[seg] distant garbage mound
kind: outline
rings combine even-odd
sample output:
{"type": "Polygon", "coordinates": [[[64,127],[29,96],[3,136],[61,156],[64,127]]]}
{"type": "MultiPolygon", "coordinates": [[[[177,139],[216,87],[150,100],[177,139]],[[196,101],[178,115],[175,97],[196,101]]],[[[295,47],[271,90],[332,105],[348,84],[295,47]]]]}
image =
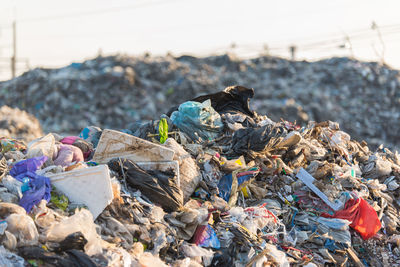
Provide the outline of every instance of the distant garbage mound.
{"type": "Polygon", "coordinates": [[[45,131],[75,133],[89,124],[112,128],[129,128],[132,123],[141,120],[151,119],[168,111],[170,107],[199,95],[213,93],[232,85],[252,86],[257,92],[252,108],[278,122],[282,118],[303,125],[308,121],[320,121],[331,120],[339,122],[342,129],[358,140],[364,139],[374,148],[384,142],[389,148],[399,148],[400,125],[398,121],[400,116],[400,87],[399,72],[381,64],[364,62],[345,58],[333,58],[316,62],[292,61],[275,57],[265,56],[252,59],[240,60],[231,55],[214,56],[202,58],[188,56],[174,57],[155,57],[147,56],[131,57],[119,56],[100,57],[80,63],[74,63],[61,69],[34,69],[12,80],[0,83],[0,105],[7,105],[23,109],[35,115],[40,121],[45,131]]]}
{"type": "Polygon", "coordinates": [[[5,137],[9,138],[11,137],[19,139],[22,139],[26,141],[30,141],[39,137],[43,135],[43,133],[39,121],[32,115],[28,113],[17,108],[11,108],[7,106],[2,106],[0,109],[0,137],[5,137]]]}

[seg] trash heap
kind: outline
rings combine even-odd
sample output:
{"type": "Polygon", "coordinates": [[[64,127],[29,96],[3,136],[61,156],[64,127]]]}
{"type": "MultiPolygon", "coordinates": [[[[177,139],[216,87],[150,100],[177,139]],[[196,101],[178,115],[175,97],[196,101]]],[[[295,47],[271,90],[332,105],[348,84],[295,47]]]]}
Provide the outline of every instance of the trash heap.
{"type": "Polygon", "coordinates": [[[24,111],[17,108],[11,108],[7,106],[2,106],[0,109],[0,137],[14,138],[21,139],[28,141],[35,139],[42,136],[43,134],[41,126],[38,120],[32,115],[24,111]]]}
{"type": "Polygon", "coordinates": [[[195,96],[213,93],[217,89],[237,84],[250,85],[258,91],[252,103],[252,108],[276,121],[282,118],[306,126],[309,120],[320,122],[328,120],[339,122],[343,130],[349,133],[355,139],[366,140],[373,149],[384,143],[387,147],[400,149],[400,124],[396,123],[400,117],[400,77],[398,71],[377,63],[360,61],[347,58],[333,58],[315,62],[293,61],[275,57],[265,56],[243,60],[229,54],[225,55],[200,58],[188,56],[177,57],[169,56],[162,57],[142,56],[132,57],[124,55],[96,58],[57,69],[34,69],[12,80],[0,83],[0,105],[7,105],[24,109],[38,118],[46,132],[56,132],[66,134],[76,134],[87,125],[94,125],[104,128],[123,128],[133,121],[142,120],[150,120],[162,114],[172,105],[177,105],[195,96]]]}
{"type": "Polygon", "coordinates": [[[355,141],[334,122],[309,122],[305,128],[284,120],[276,123],[264,115],[259,115],[248,107],[255,90],[237,85],[213,94],[200,96],[180,104],[156,120],[134,123],[131,128],[120,131],[92,126],[85,127],[78,136],[66,136],[50,133],[27,144],[11,138],[1,138],[0,183],[0,266],[7,266],[75,266],[327,266],[387,266],[400,264],[399,203],[400,156],[383,146],[372,152],[366,143],[355,141]]]}

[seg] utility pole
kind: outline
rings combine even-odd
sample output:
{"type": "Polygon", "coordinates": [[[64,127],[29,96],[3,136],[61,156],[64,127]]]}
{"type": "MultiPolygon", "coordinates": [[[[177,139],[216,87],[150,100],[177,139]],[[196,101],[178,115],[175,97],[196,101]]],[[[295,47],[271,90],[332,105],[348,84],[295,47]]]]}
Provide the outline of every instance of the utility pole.
{"type": "Polygon", "coordinates": [[[289,47],[289,51],[291,55],[291,60],[293,60],[293,62],[296,58],[296,53],[297,47],[295,45],[292,45],[289,47]]]}
{"type": "Polygon", "coordinates": [[[263,47],[263,55],[265,56],[269,56],[270,55],[269,50],[269,46],[266,44],[264,44],[263,47]]]}
{"type": "Polygon", "coordinates": [[[15,78],[16,76],[16,53],[17,55],[16,49],[17,45],[16,40],[17,40],[16,35],[16,21],[14,20],[12,25],[13,35],[13,54],[11,58],[11,68],[12,78],[15,78]]]}

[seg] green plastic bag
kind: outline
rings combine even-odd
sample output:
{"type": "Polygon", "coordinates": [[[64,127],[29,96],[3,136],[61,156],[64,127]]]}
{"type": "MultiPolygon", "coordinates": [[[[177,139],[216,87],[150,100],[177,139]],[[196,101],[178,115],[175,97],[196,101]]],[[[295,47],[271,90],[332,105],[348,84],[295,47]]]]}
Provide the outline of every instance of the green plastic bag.
{"type": "Polygon", "coordinates": [[[69,204],[69,200],[66,196],[62,194],[58,194],[53,190],[51,193],[51,203],[52,203],[58,208],[59,208],[64,211],[66,210],[69,204]]]}
{"type": "Polygon", "coordinates": [[[166,119],[164,118],[163,117],[160,121],[159,126],[159,131],[160,143],[163,144],[164,144],[168,137],[168,124],[166,119]]]}

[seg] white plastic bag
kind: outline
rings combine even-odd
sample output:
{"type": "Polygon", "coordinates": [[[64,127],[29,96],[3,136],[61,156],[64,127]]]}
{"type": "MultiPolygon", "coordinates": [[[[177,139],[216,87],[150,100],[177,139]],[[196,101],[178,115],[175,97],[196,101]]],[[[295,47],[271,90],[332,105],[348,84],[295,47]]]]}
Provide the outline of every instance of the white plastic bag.
{"type": "Polygon", "coordinates": [[[58,223],[53,224],[50,228],[47,233],[47,240],[55,242],[59,242],[63,240],[70,234],[77,232],[81,232],[88,241],[84,248],[86,253],[90,256],[102,253],[101,239],[96,230],[96,226],[93,222],[93,217],[90,211],[84,209],[76,210],[74,215],[70,217],[64,219],[58,223]]]}
{"type": "Polygon", "coordinates": [[[14,213],[7,217],[6,220],[8,225],[6,230],[12,233],[17,238],[18,242],[18,246],[24,246],[35,245],[38,243],[39,235],[35,224],[31,217],[27,215],[23,214],[18,214],[14,213]]]}
{"type": "Polygon", "coordinates": [[[54,136],[50,133],[40,138],[34,140],[29,143],[26,156],[27,158],[31,158],[41,156],[47,156],[48,158],[48,162],[46,163],[51,163],[56,148],[55,145],[55,140],[54,136]]]}

